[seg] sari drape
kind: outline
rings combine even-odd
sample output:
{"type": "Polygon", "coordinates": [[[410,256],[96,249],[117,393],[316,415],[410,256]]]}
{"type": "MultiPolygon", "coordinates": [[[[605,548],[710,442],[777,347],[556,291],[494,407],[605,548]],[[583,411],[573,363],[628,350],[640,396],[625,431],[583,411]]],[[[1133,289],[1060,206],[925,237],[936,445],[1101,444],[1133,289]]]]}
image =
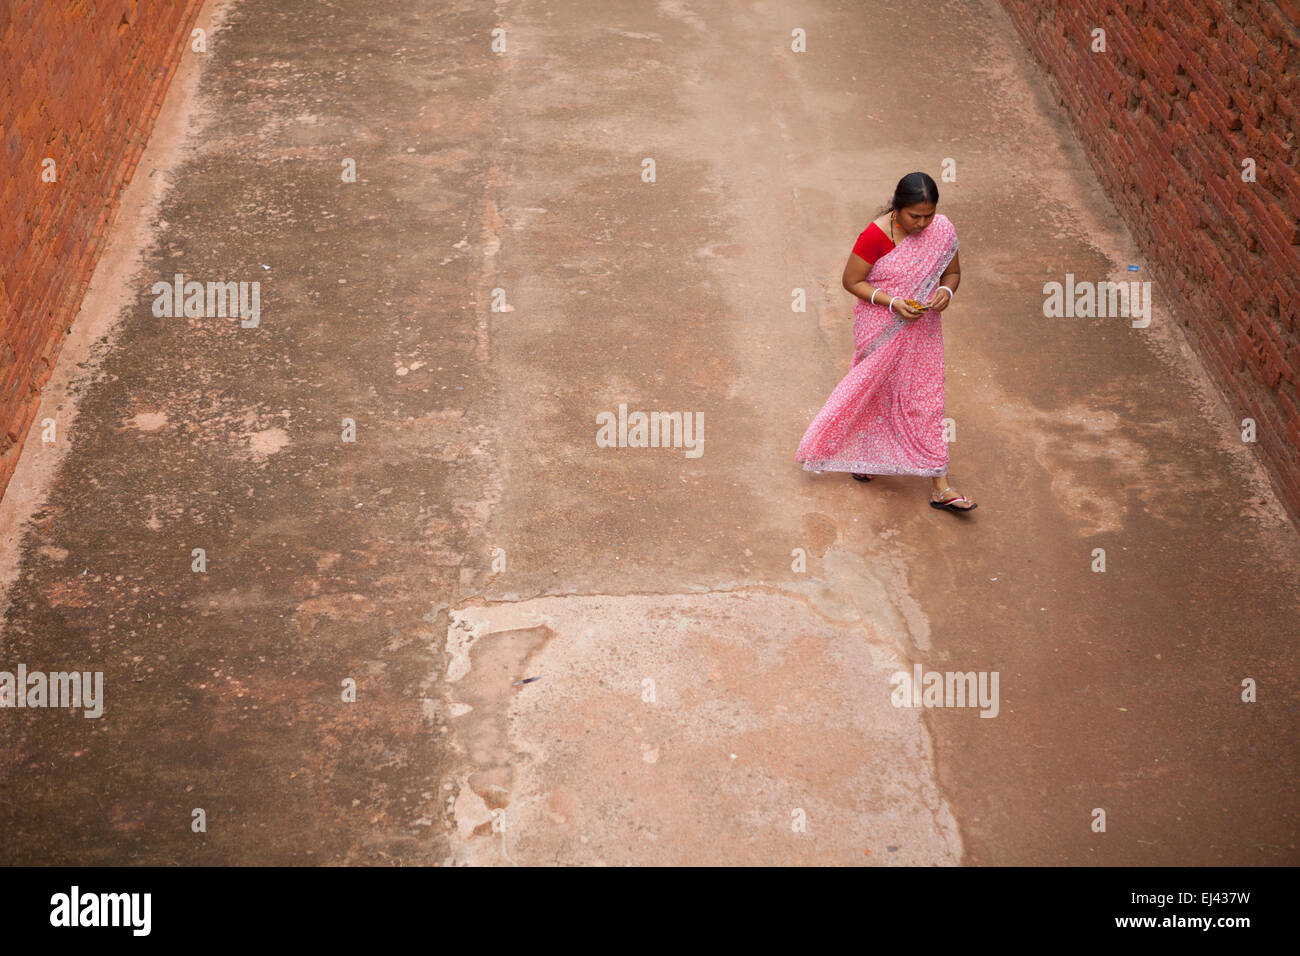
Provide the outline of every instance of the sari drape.
{"type": "MultiPolygon", "coordinates": [[[[851,471],[859,474],[937,476],[948,473],[948,450],[943,434],[945,380],[941,312],[928,312],[914,322],[905,322],[887,307],[858,299],[855,306],[853,365],[808,428],[795,455],[807,471],[851,471]]],[[[922,230],[907,237],[874,263],[866,279],[884,294],[928,302],[959,246],[954,226],[940,213],[922,230]]]]}

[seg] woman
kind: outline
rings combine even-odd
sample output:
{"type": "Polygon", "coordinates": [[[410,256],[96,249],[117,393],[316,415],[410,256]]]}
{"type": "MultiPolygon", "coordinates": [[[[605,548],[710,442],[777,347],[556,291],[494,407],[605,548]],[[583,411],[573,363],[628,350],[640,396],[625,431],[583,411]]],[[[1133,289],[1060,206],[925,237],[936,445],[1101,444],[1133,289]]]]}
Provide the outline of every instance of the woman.
{"type": "Polygon", "coordinates": [[[849,471],[858,480],[869,481],[873,475],[915,475],[932,477],[931,507],[956,511],[973,511],[976,502],[948,485],[948,447],[943,435],[944,387],[943,344],[940,314],[948,307],[960,281],[957,237],[952,222],[935,211],[939,195],[933,178],[916,171],[902,178],[883,214],[860,235],[843,273],[843,288],[856,296],[853,365],[803,436],[796,457],[810,471],[849,471]],[[925,306],[919,310],[908,305],[907,298],[925,306]]]}

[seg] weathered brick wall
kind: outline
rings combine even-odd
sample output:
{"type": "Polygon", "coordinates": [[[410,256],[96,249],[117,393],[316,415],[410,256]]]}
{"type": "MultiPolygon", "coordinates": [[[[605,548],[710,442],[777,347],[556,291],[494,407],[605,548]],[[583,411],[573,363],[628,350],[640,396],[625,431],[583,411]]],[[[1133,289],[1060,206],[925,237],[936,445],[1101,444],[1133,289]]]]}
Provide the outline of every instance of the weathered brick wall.
{"type": "Polygon", "coordinates": [[[132,176],[202,0],[0,0],[0,214],[0,413],[0,495],[8,484],[46,382],[85,292],[108,226],[116,214],[119,194],[132,176]],[[43,181],[43,160],[54,159],[54,182],[43,181]]]}
{"type": "Polygon", "coordinates": [[[1228,395],[1237,419],[1256,420],[1259,445],[1293,515],[1300,515],[1300,400],[1297,395],[1300,349],[1296,327],[1300,286],[1300,174],[1297,170],[1297,110],[1300,106],[1300,0],[1001,0],[1039,64],[1054,78],[1058,99],[1068,111],[1100,177],[1148,258],[1155,262],[1162,287],[1176,296],[1195,343],[1228,395]],[[1257,181],[1243,182],[1243,159],[1255,160],[1257,181]],[[1093,52],[1093,30],[1105,30],[1106,52],[1093,52]]]}

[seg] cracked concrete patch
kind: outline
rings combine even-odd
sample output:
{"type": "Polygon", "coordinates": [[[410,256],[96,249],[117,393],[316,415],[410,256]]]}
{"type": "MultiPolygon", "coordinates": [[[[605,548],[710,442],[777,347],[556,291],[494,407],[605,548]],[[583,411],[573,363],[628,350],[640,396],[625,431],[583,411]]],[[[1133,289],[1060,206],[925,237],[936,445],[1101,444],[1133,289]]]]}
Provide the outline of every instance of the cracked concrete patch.
{"type": "Polygon", "coordinates": [[[918,712],[890,705],[890,675],[905,665],[903,658],[858,615],[829,619],[801,596],[749,589],[698,594],[559,596],[453,610],[446,645],[454,742],[471,768],[455,801],[457,862],[480,864],[957,864],[963,851],[956,825],[936,786],[930,763],[930,740],[918,712]],[[808,820],[805,833],[793,827],[800,817],[808,820]]]}

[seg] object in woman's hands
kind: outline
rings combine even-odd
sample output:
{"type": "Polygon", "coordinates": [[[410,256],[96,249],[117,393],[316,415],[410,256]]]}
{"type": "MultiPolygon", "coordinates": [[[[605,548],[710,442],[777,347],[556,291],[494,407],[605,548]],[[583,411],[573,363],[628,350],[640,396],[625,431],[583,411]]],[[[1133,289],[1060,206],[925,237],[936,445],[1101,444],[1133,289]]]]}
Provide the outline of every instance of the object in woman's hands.
{"type": "Polygon", "coordinates": [[[929,310],[930,306],[913,299],[904,299],[904,302],[913,310],[919,312],[925,312],[929,310]]]}

